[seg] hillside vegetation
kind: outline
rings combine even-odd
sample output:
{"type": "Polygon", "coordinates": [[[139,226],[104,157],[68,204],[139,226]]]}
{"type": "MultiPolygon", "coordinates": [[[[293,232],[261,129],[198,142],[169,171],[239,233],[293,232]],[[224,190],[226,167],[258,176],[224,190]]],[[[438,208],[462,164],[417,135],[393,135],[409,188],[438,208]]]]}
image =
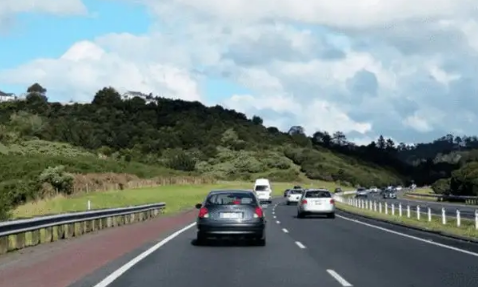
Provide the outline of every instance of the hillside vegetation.
{"type": "Polygon", "coordinates": [[[49,103],[44,88],[36,84],[29,88],[26,100],[0,104],[0,163],[0,197],[1,210],[8,210],[13,206],[53,194],[103,190],[105,182],[119,188],[143,181],[151,184],[173,178],[183,181],[252,180],[260,175],[275,181],[298,181],[309,179],[333,181],[341,185],[382,185],[402,182],[403,178],[399,174],[406,166],[393,160],[393,151],[384,147],[356,147],[347,142],[342,132],[331,135],[320,131],[308,138],[301,127],[293,126],[287,134],[273,127],[267,128],[262,125],[262,119],[256,115],[250,120],[243,114],[219,106],[207,107],[198,102],[188,102],[149,96],[123,97],[113,88],[105,88],[97,92],[91,104],[71,104],[49,103]]]}

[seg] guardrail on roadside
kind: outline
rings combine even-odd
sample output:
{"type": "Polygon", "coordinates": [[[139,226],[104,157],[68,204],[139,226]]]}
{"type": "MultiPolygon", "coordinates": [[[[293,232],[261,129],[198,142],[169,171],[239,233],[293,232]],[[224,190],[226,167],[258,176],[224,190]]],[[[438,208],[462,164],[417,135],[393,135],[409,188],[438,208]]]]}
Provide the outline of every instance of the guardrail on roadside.
{"type": "Polygon", "coordinates": [[[434,198],[438,200],[436,201],[449,201],[464,202],[468,204],[472,204],[477,205],[478,203],[478,196],[466,196],[448,195],[428,194],[416,193],[410,192],[406,192],[405,195],[408,196],[417,197],[434,198]]]}
{"type": "Polygon", "coordinates": [[[0,254],[19,249],[40,244],[78,236],[89,232],[123,225],[143,221],[158,216],[166,208],[166,203],[152,204],[122,208],[118,208],[95,210],[84,212],[76,212],[28,219],[0,222],[0,254]]]}
{"type": "Polygon", "coordinates": [[[478,209],[474,211],[474,214],[469,214],[473,216],[464,217],[459,209],[455,209],[455,216],[449,216],[445,207],[441,207],[441,212],[437,213],[433,213],[431,207],[417,205],[413,206],[408,204],[383,202],[382,201],[352,198],[345,198],[339,195],[334,199],[338,202],[369,212],[406,219],[410,219],[419,221],[444,225],[450,225],[457,228],[470,229],[478,231],[478,209]]]}

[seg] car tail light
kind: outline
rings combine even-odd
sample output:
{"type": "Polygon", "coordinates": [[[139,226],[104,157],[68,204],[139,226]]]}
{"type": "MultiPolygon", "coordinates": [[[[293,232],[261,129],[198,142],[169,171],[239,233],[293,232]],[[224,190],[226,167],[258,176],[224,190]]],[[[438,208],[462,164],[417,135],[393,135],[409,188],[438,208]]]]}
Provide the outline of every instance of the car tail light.
{"type": "Polygon", "coordinates": [[[262,218],[264,215],[263,211],[261,207],[256,207],[254,215],[254,218],[262,218]]]}
{"type": "Polygon", "coordinates": [[[301,203],[302,204],[304,205],[307,204],[307,200],[302,200],[301,203]]]}
{"type": "Polygon", "coordinates": [[[208,209],[204,207],[202,207],[199,211],[198,217],[201,218],[208,218],[209,216],[208,209]]]}
{"type": "Polygon", "coordinates": [[[335,202],[334,199],[331,199],[330,201],[330,205],[331,203],[332,205],[336,203],[335,202]]]}

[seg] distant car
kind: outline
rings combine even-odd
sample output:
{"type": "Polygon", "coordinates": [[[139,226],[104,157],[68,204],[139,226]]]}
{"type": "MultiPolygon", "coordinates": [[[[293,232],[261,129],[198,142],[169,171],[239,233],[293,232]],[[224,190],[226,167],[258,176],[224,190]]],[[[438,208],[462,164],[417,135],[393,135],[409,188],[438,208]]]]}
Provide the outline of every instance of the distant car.
{"type": "Polygon", "coordinates": [[[356,196],[354,197],[359,198],[367,198],[368,196],[368,191],[364,188],[358,188],[356,191],[356,196]]]}
{"type": "Polygon", "coordinates": [[[224,238],[226,237],[238,239],[248,239],[260,246],[266,246],[266,221],[264,213],[259,201],[254,192],[246,190],[220,190],[216,191],[211,191],[206,197],[205,202],[196,204],[196,208],[199,209],[197,220],[197,237],[196,241],[198,245],[206,243],[209,238],[224,238]]]}
{"type": "Polygon", "coordinates": [[[294,189],[302,189],[302,187],[298,185],[297,185],[292,188],[294,189]]]}
{"type": "Polygon", "coordinates": [[[272,187],[269,180],[264,178],[260,178],[255,181],[254,187],[253,189],[256,194],[258,198],[261,202],[265,202],[272,203],[272,187]]]}
{"type": "Polygon", "coordinates": [[[394,188],[398,191],[401,191],[402,190],[402,186],[397,186],[394,188]]]}
{"type": "Polygon", "coordinates": [[[337,187],[334,191],[334,193],[339,193],[344,191],[339,187],[337,187]]]}
{"type": "Polygon", "coordinates": [[[293,189],[291,190],[290,190],[287,196],[286,204],[289,205],[293,204],[297,204],[299,201],[302,195],[303,191],[302,189],[293,189]]]}
{"type": "Polygon", "coordinates": [[[303,218],[308,215],[315,214],[322,214],[327,215],[328,218],[335,218],[335,202],[331,194],[328,190],[324,189],[309,189],[305,190],[297,207],[297,218],[303,218]]]}
{"type": "Polygon", "coordinates": [[[378,193],[379,191],[379,189],[375,186],[373,186],[369,188],[369,191],[372,193],[378,193]]]}
{"type": "Polygon", "coordinates": [[[393,191],[385,191],[382,195],[383,199],[397,199],[397,195],[395,191],[391,190],[393,191]]]}
{"type": "Polygon", "coordinates": [[[287,197],[288,193],[289,193],[290,189],[286,189],[284,192],[284,197],[287,197]]]}

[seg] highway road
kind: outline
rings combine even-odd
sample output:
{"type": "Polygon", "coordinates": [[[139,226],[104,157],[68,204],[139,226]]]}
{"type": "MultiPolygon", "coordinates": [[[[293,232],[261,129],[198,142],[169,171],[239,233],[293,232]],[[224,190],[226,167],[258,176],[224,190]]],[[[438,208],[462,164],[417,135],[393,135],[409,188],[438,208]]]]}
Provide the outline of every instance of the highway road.
{"type": "Polygon", "coordinates": [[[369,199],[383,202],[394,203],[398,205],[400,202],[405,209],[407,204],[413,209],[411,210],[416,210],[417,205],[419,205],[422,212],[426,213],[429,206],[433,214],[441,215],[443,206],[445,208],[447,216],[456,216],[456,210],[459,209],[462,218],[468,218],[475,219],[475,211],[478,207],[462,204],[442,202],[438,202],[421,200],[408,198],[388,199],[384,199],[378,194],[370,194],[369,199]]]}
{"type": "MultiPolygon", "coordinates": [[[[118,287],[164,286],[173,287],[205,287],[216,286],[239,287],[318,287],[362,286],[367,287],[441,287],[478,287],[478,246],[470,243],[461,242],[386,224],[374,223],[347,217],[337,212],[336,219],[316,218],[296,219],[296,206],[282,205],[280,199],[275,201],[267,210],[266,215],[269,219],[267,232],[268,242],[266,247],[249,246],[242,244],[219,243],[208,246],[195,246],[191,243],[195,237],[195,225],[174,237],[168,238],[169,242],[151,249],[140,260],[134,259],[110,275],[108,280],[101,283],[79,282],[73,286],[118,287]]],[[[103,279],[113,270],[109,270],[107,275],[104,270],[103,279]]]]}

